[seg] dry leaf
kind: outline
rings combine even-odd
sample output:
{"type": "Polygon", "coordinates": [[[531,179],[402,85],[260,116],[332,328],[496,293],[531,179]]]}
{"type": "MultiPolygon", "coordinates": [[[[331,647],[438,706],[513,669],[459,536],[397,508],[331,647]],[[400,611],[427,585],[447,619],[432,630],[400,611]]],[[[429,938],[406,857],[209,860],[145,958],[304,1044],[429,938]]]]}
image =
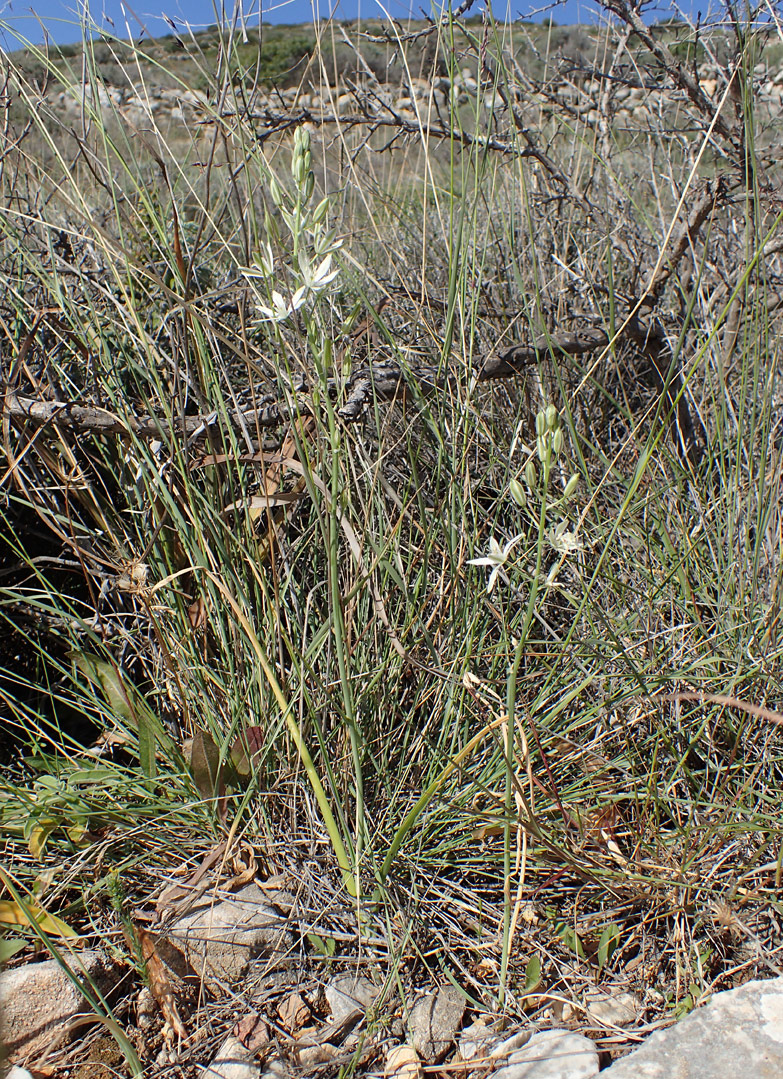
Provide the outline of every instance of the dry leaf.
{"type": "Polygon", "coordinates": [[[0,901],[0,926],[7,927],[26,927],[34,924],[50,936],[65,939],[73,939],[80,935],[66,923],[54,915],[48,913],[38,904],[31,900],[22,906],[14,900],[0,901]]]}
{"type": "Polygon", "coordinates": [[[282,1001],[276,1010],[282,1024],[289,1032],[293,1034],[300,1030],[311,1019],[311,1010],[299,993],[292,993],[282,1001]]]}
{"type": "Polygon", "coordinates": [[[255,1054],[271,1040],[268,1026],[256,1012],[251,1012],[236,1024],[232,1032],[250,1052],[255,1054]]]}
{"type": "Polygon", "coordinates": [[[206,622],[206,608],[203,596],[199,595],[194,602],[189,605],[187,609],[188,620],[192,630],[195,631],[203,628],[206,622]]]}
{"type": "MultiPolygon", "coordinates": [[[[157,901],[156,906],[159,918],[163,917],[164,913],[170,911],[181,914],[186,912],[204,892],[211,883],[211,878],[206,877],[207,872],[223,857],[227,843],[223,841],[214,846],[207,854],[199,867],[184,884],[174,884],[165,889],[157,901]]],[[[186,863],[170,872],[172,876],[182,875],[190,870],[190,864],[186,863]]]]}
{"type": "Polygon", "coordinates": [[[257,871],[257,864],[253,847],[247,841],[241,841],[240,849],[232,858],[232,866],[234,874],[225,886],[227,890],[232,891],[250,882],[255,878],[257,871]]]}
{"type": "Polygon", "coordinates": [[[401,1045],[390,1050],[387,1056],[384,1071],[384,1076],[389,1077],[393,1076],[397,1079],[421,1079],[423,1073],[421,1063],[415,1049],[408,1045],[401,1045]]]}
{"type": "Polygon", "coordinates": [[[183,1040],[187,1039],[187,1032],[180,1017],[165,965],[156,952],[154,935],[137,925],[136,930],[141,949],[142,958],[146,966],[150,989],[161,1010],[165,1020],[177,1036],[183,1040]]]}

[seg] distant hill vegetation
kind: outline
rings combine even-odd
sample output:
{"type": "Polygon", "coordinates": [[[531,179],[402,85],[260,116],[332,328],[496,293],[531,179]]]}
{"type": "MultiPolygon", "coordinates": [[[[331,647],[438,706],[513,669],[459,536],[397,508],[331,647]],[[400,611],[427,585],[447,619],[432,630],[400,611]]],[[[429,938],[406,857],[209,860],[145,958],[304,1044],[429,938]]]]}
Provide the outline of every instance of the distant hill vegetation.
{"type": "MultiPolygon", "coordinates": [[[[413,76],[439,74],[438,67],[445,64],[445,52],[476,56],[475,39],[483,32],[480,16],[455,22],[449,42],[431,35],[415,36],[428,25],[422,21],[411,22],[403,28],[378,20],[351,21],[293,25],[263,25],[247,32],[245,40],[234,41],[230,50],[225,48],[227,30],[214,25],[203,30],[134,43],[104,37],[93,39],[88,45],[103,80],[120,86],[137,80],[140,73],[148,84],[171,88],[184,83],[194,89],[208,92],[220,67],[229,62],[231,81],[236,85],[287,88],[312,81],[377,78],[380,83],[397,82],[408,72],[413,76]],[[398,38],[406,36],[404,66],[398,38]]],[[[516,22],[503,27],[503,51],[512,59],[524,63],[524,70],[533,78],[540,78],[555,58],[590,76],[596,69],[597,26],[558,26],[554,21],[545,23],[516,22]]],[[[729,39],[721,30],[712,30],[697,40],[686,23],[668,20],[656,28],[677,57],[697,64],[706,57],[705,41],[717,59],[728,54],[729,39]]],[[[77,79],[84,45],[79,43],[51,47],[50,57],[58,68],[70,68],[77,79]]],[[[45,78],[45,63],[31,51],[22,62],[29,76],[45,78]]],[[[635,62],[644,63],[644,56],[635,54],[635,62]]],[[[465,59],[466,66],[475,68],[475,61],[465,59]]],[[[241,37],[241,28],[235,29],[235,37],[241,37]]]]}

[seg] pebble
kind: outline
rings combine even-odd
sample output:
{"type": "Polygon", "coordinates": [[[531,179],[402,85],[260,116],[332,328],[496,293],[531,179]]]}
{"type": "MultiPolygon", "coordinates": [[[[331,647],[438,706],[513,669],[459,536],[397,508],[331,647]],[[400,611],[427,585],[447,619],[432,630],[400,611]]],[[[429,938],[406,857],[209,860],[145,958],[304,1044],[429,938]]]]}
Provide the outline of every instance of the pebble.
{"type": "Polygon", "coordinates": [[[454,986],[441,987],[436,993],[427,994],[416,1001],[411,1010],[408,1020],[408,1029],[412,1043],[420,1058],[427,1063],[438,1063],[442,1061],[455,1041],[457,1033],[465,1012],[465,999],[462,993],[454,986]]]}
{"type": "Polygon", "coordinates": [[[616,994],[605,993],[593,990],[587,993],[584,1000],[584,1006],[589,1021],[608,1027],[627,1027],[633,1025],[637,1018],[639,1007],[639,1000],[634,994],[627,992],[616,994]]]}
{"type": "Polygon", "coordinates": [[[492,1079],[590,1079],[599,1072],[598,1054],[595,1044],[584,1036],[566,1030],[554,1029],[538,1032],[532,1035],[524,1047],[513,1052],[505,1065],[494,1072],[492,1079]]]}
{"type": "Polygon", "coordinates": [[[340,1023],[358,1008],[365,1012],[375,1003],[379,992],[378,988],[366,978],[352,975],[341,975],[332,979],[327,985],[324,992],[331,1011],[333,1022],[340,1023]]]}
{"type": "Polygon", "coordinates": [[[235,1037],[231,1036],[223,1043],[216,1056],[208,1067],[200,1069],[198,1073],[199,1079],[257,1079],[260,1075],[260,1068],[250,1056],[244,1045],[235,1037]]]}

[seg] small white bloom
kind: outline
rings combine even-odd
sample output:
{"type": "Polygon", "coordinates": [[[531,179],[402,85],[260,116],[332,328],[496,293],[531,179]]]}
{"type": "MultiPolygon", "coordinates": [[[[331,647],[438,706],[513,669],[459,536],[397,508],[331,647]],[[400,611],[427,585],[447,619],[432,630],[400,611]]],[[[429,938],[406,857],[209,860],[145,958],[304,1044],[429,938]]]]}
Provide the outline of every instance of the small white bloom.
{"type": "Polygon", "coordinates": [[[548,536],[549,543],[554,550],[560,554],[566,556],[576,552],[582,550],[583,546],[577,535],[576,531],[570,531],[568,528],[568,522],[564,519],[553,529],[549,531],[548,536]]]}
{"type": "Polygon", "coordinates": [[[305,285],[310,289],[315,292],[322,290],[338,276],[338,270],[331,270],[332,254],[331,251],[323,260],[314,272],[312,272],[310,266],[303,270],[303,280],[305,285]]]}
{"type": "Polygon", "coordinates": [[[274,264],[274,256],[269,242],[265,241],[254,256],[253,264],[249,267],[243,268],[241,272],[246,279],[266,279],[273,275],[275,267],[274,264]]]}
{"type": "Polygon", "coordinates": [[[297,289],[292,298],[290,306],[292,311],[298,310],[304,303],[307,297],[308,289],[307,285],[303,285],[298,289],[297,289]]]}
{"type": "Polygon", "coordinates": [[[501,547],[493,535],[489,537],[489,553],[484,557],[468,560],[468,564],[480,566],[489,566],[491,570],[487,586],[487,593],[491,593],[493,589],[499,574],[503,573],[503,568],[514,545],[521,539],[523,534],[518,534],[501,547]]]}
{"type": "Polygon", "coordinates": [[[259,305],[257,310],[262,320],[276,322],[283,322],[292,312],[293,308],[278,291],[273,291],[271,299],[273,307],[263,305],[259,305]]]}

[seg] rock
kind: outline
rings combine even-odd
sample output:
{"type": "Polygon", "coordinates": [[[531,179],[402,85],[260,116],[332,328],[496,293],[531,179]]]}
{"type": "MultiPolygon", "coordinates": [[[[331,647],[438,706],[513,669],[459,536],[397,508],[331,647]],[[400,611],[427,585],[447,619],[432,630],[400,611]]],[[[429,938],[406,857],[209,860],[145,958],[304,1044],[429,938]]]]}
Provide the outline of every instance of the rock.
{"type": "Polygon", "coordinates": [[[5,1075],[5,1079],[33,1079],[32,1074],[27,1069],[14,1065],[10,1069],[5,1075]]]}
{"type": "Polygon", "coordinates": [[[293,940],[286,920],[268,901],[256,884],[252,883],[235,893],[217,900],[202,899],[190,910],[175,921],[167,931],[167,941],[182,952],[187,962],[212,990],[223,980],[234,985],[243,978],[252,957],[287,953],[293,940]]]}
{"type": "Polygon", "coordinates": [[[461,1032],[458,1044],[459,1052],[462,1060],[466,1061],[488,1056],[491,1049],[497,1041],[497,1034],[484,1023],[478,1021],[472,1023],[461,1032]]]}
{"type": "MultiPolygon", "coordinates": [[[[64,1035],[68,1024],[76,1014],[89,1011],[89,1005],[57,960],[52,959],[39,963],[33,963],[0,973],[0,1043],[4,1044],[12,1061],[23,1056],[33,1058],[43,1050],[51,1048],[59,1036],[64,1035]]],[[[64,961],[87,987],[91,978],[105,994],[110,986],[115,967],[101,951],[88,950],[64,957],[64,961]]]]}
{"type": "Polygon", "coordinates": [[[285,1062],[278,1057],[274,1057],[267,1061],[265,1069],[261,1076],[261,1079],[290,1079],[291,1071],[285,1062]]]}
{"type": "Polygon", "coordinates": [[[428,994],[416,1001],[408,1018],[408,1028],[413,1045],[421,1059],[427,1063],[438,1063],[445,1057],[453,1043],[465,1011],[465,1000],[461,992],[453,986],[442,987],[435,993],[428,994]]]}
{"type": "Polygon", "coordinates": [[[783,1073],[783,976],[769,981],[750,982],[736,989],[715,995],[709,1003],[693,1012],[676,1025],[653,1033],[642,1046],[612,1065],[601,1074],[609,1079],[668,1079],[672,1076],[682,1079],[736,1079],[747,1075],[757,1079],[778,1079],[783,1073]]]}
{"type": "Polygon", "coordinates": [[[639,1001],[634,994],[627,992],[613,994],[592,990],[585,995],[584,1006],[588,1021],[607,1027],[624,1027],[631,1026],[636,1020],[639,1008],[639,1001]]]}
{"type": "Polygon", "coordinates": [[[297,1051],[299,1066],[309,1073],[315,1068],[324,1064],[331,1063],[336,1057],[340,1055],[340,1049],[327,1042],[327,1043],[304,1046],[297,1051]]]}
{"type": "Polygon", "coordinates": [[[388,1053],[384,1069],[384,1079],[421,1079],[423,1073],[421,1064],[415,1050],[410,1045],[403,1045],[392,1048],[388,1053]]]}
{"type": "Polygon", "coordinates": [[[378,995],[378,989],[368,979],[351,975],[342,975],[332,979],[325,989],[325,995],[331,1011],[333,1022],[340,1023],[358,1008],[365,1013],[375,1002],[378,995]]]}
{"type": "Polygon", "coordinates": [[[223,1043],[216,1056],[208,1067],[199,1069],[198,1079],[258,1079],[261,1073],[259,1067],[243,1044],[235,1037],[231,1036],[223,1043]]]}
{"type": "Polygon", "coordinates": [[[496,1044],[490,1048],[489,1057],[496,1060],[506,1059],[529,1042],[534,1032],[530,1029],[516,1032],[507,1036],[501,1040],[496,1040],[496,1044]]]}
{"type": "Polygon", "coordinates": [[[566,1030],[554,1029],[538,1032],[532,1035],[524,1047],[513,1052],[508,1059],[508,1063],[494,1072],[491,1079],[589,1079],[599,1072],[599,1064],[597,1051],[593,1041],[583,1036],[566,1030]]]}

